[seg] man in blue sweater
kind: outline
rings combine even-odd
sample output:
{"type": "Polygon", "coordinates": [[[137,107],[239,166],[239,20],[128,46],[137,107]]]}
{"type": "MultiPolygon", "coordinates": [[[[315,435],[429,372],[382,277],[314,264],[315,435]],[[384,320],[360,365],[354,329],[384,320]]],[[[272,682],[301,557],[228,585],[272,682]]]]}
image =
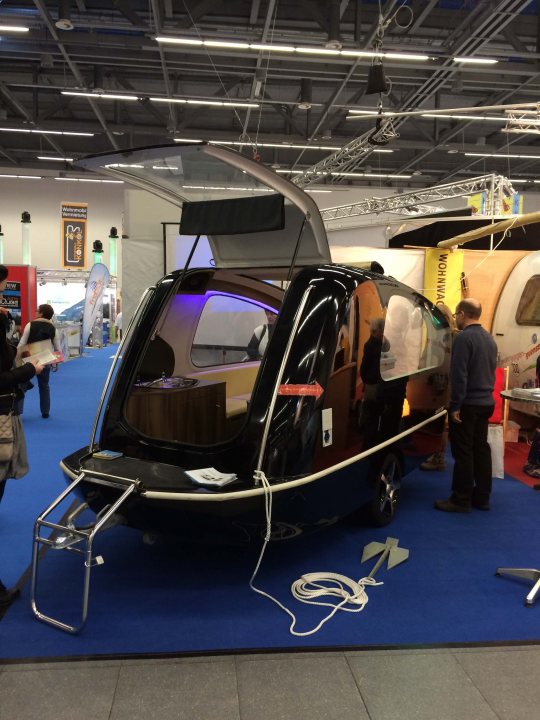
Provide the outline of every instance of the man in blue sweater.
{"type": "Polygon", "coordinates": [[[449,431],[452,454],[455,461],[453,473],[452,494],[448,499],[435,501],[435,508],[442,511],[468,513],[472,507],[488,511],[492,482],[491,450],[487,440],[489,419],[494,409],[493,393],[497,360],[497,347],[492,337],[480,324],[481,304],[476,300],[469,298],[460,302],[456,308],[455,316],[457,328],[460,332],[454,337],[451,362],[451,399],[449,411],[449,431]]]}

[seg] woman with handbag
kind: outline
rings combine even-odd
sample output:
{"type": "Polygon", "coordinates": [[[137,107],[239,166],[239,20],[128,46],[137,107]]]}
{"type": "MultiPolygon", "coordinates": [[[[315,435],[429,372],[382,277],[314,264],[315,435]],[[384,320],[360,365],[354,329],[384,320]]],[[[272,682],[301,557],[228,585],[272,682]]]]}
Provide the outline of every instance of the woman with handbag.
{"type": "MultiPolygon", "coordinates": [[[[16,348],[9,344],[6,337],[6,316],[0,312],[0,502],[3,496],[7,479],[12,478],[22,478],[28,471],[28,465],[26,443],[20,417],[17,413],[17,402],[23,395],[19,385],[28,381],[43,370],[43,366],[39,364],[26,363],[19,367],[14,367],[16,348]]],[[[19,593],[18,589],[7,589],[0,580],[0,614],[19,593]]]]}

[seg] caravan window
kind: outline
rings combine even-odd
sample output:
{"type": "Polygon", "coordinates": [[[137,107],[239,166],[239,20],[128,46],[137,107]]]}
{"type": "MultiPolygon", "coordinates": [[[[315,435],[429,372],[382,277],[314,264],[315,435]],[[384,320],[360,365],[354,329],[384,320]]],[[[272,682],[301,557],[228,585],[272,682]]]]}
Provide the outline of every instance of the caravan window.
{"type": "Polygon", "coordinates": [[[380,369],[382,378],[386,381],[408,376],[419,372],[431,367],[435,367],[441,363],[445,352],[445,332],[440,328],[434,326],[433,319],[424,307],[410,298],[396,294],[391,297],[387,309],[384,326],[384,336],[388,344],[387,350],[381,353],[380,369]]]}
{"type": "Polygon", "coordinates": [[[516,314],[516,321],[518,325],[532,325],[536,326],[540,325],[540,276],[537,275],[530,278],[527,282],[521,296],[516,314]]]}
{"type": "Polygon", "coordinates": [[[209,297],[202,310],[192,346],[191,357],[194,367],[205,367],[230,364],[251,360],[260,359],[266,346],[269,334],[268,329],[272,324],[268,322],[267,314],[275,315],[275,311],[244,299],[224,294],[217,294],[209,297]]]}

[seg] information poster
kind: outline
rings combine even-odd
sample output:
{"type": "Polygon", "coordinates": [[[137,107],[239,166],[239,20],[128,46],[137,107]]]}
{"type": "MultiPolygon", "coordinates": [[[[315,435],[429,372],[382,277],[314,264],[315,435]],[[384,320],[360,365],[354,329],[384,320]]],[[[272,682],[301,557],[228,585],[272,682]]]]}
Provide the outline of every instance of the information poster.
{"type": "Polygon", "coordinates": [[[62,253],[63,268],[85,268],[85,254],[87,231],[87,216],[88,206],[84,203],[78,203],[62,202],[61,209],[62,253]]]}
{"type": "Polygon", "coordinates": [[[23,328],[30,320],[35,318],[36,306],[36,268],[31,266],[15,265],[8,265],[8,278],[6,288],[0,300],[0,306],[8,310],[17,330],[23,328]]]}

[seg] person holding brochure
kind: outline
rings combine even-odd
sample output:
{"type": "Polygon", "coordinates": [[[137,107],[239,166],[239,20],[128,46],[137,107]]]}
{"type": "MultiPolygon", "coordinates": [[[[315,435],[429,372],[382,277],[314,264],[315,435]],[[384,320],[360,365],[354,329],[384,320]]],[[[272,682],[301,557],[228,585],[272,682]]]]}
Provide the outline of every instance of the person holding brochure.
{"type": "MultiPolygon", "coordinates": [[[[18,356],[24,360],[25,356],[33,356],[31,344],[45,341],[48,345],[51,352],[62,353],[56,333],[56,329],[52,321],[54,310],[50,304],[43,304],[38,307],[37,318],[27,324],[18,345],[18,356]]],[[[49,418],[50,412],[50,388],[49,384],[51,365],[47,363],[38,377],[38,383],[40,402],[40,410],[43,418],[49,418]]],[[[21,401],[20,410],[22,415],[23,404],[21,401]]],[[[44,357],[40,361],[44,363],[44,357]]]]}
{"type": "MultiPolygon", "coordinates": [[[[4,313],[0,313],[0,416],[8,416],[11,420],[13,443],[12,441],[10,456],[0,461],[0,502],[4,494],[7,479],[11,478],[18,479],[24,476],[28,471],[28,464],[26,442],[20,417],[17,413],[17,400],[23,395],[20,385],[43,372],[43,366],[39,363],[28,363],[20,367],[14,366],[16,352],[14,347],[7,342],[7,332],[9,325],[9,320],[4,313]]],[[[0,618],[7,609],[13,600],[17,598],[20,593],[19,588],[7,588],[0,579],[0,618]]],[[[4,266],[0,265],[0,298],[3,290],[2,281],[7,275],[2,280],[2,270],[4,266]]]]}

